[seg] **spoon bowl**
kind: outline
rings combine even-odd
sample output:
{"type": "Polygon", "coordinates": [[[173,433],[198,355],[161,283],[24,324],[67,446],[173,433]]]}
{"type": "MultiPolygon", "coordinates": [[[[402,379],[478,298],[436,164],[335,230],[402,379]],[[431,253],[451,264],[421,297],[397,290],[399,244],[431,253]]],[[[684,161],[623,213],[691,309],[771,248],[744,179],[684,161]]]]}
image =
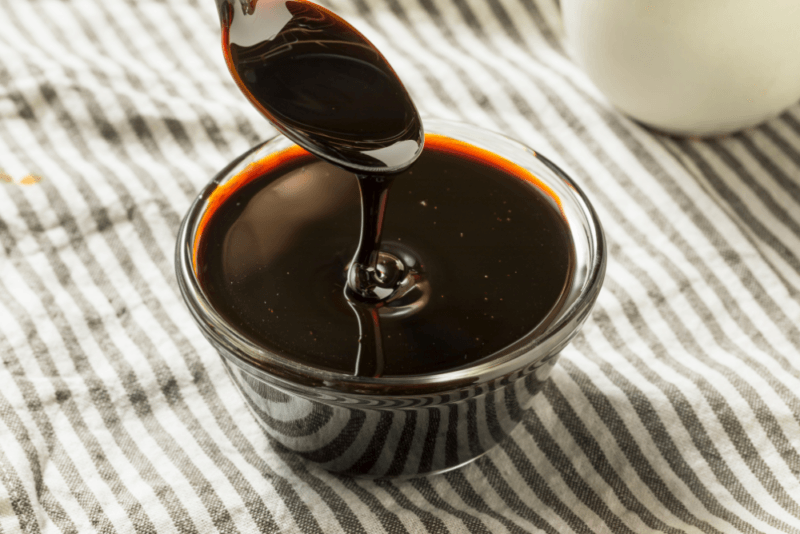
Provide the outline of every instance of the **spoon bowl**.
{"type": "Polygon", "coordinates": [[[383,55],[358,31],[335,14],[310,2],[294,0],[245,0],[241,1],[217,0],[222,28],[222,45],[228,67],[239,88],[257,109],[284,135],[318,157],[354,173],[373,175],[397,173],[410,166],[422,151],[424,136],[421,119],[406,89],[383,55]]]}

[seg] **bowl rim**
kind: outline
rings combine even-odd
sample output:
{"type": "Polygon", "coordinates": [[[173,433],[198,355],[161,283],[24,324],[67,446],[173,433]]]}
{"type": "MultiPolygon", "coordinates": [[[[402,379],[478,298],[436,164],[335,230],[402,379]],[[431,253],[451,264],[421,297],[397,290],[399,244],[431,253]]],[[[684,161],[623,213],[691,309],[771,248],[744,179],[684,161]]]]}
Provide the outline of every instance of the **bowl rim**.
{"type": "Polygon", "coordinates": [[[205,211],[210,194],[249,158],[263,150],[268,154],[292,141],[279,134],[250,148],[217,173],[194,200],[183,219],[176,240],[175,265],[179,288],[186,305],[203,333],[226,359],[252,374],[294,390],[308,391],[319,388],[355,396],[380,394],[401,397],[449,393],[504,379],[516,373],[524,376],[567,345],[589,314],[599,294],[605,274],[607,255],[604,233],[596,212],[585,193],[567,174],[551,161],[525,145],[502,134],[466,123],[449,120],[425,118],[424,123],[432,132],[493,151],[481,144],[498,143],[506,152],[513,151],[538,163],[540,168],[535,171],[513,159],[500,155],[527,169],[546,184],[551,185],[553,180],[559,180],[567,187],[561,187],[561,198],[569,194],[585,231],[591,258],[584,268],[586,274],[578,280],[574,271],[570,274],[568,292],[574,296],[569,301],[559,300],[562,306],[524,336],[505,348],[478,361],[474,365],[432,374],[373,378],[356,376],[306,365],[260,346],[242,334],[224,320],[207,299],[197,279],[193,265],[194,233],[197,223],[205,211]],[[543,177],[541,170],[552,175],[543,177]]]}

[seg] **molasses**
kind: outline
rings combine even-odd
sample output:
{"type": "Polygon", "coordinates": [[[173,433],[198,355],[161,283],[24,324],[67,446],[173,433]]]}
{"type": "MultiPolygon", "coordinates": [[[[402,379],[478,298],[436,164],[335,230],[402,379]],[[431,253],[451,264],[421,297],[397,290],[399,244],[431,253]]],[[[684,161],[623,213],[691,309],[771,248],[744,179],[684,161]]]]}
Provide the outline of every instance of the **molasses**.
{"type": "Polygon", "coordinates": [[[523,170],[488,152],[439,136],[428,136],[426,150],[422,122],[412,100],[386,59],[365,37],[334,13],[305,0],[217,0],[226,62],[237,85],[262,114],[300,147],[264,159],[225,187],[224,200],[218,195],[198,235],[195,266],[202,286],[215,308],[244,334],[274,352],[310,366],[363,376],[396,376],[434,373],[470,365],[520,340],[547,316],[563,292],[571,266],[572,244],[556,197],[523,170]]]}
{"type": "Polygon", "coordinates": [[[413,283],[403,296],[356,314],[345,296],[348,266],[355,251],[361,218],[358,182],[353,174],[294,147],[251,165],[214,198],[198,233],[196,263],[199,281],[214,308],[247,337],[271,351],[311,367],[366,376],[399,376],[435,373],[467,366],[495,354],[523,337],[545,319],[564,291],[574,260],[573,244],[557,196],[523,169],[491,153],[443,136],[428,134],[423,154],[409,169],[395,176],[390,206],[384,218],[381,253],[401,261],[393,268],[413,273],[413,283]],[[364,321],[373,321],[382,351],[382,361],[359,360],[359,337],[364,321]]]}

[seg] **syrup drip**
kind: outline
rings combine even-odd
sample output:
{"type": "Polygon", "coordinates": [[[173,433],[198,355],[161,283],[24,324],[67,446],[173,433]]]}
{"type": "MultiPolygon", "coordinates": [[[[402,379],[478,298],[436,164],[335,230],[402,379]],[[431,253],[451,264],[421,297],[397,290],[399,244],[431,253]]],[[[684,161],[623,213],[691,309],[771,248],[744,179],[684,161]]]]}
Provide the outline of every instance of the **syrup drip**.
{"type": "Polygon", "coordinates": [[[217,0],[222,28],[223,49],[230,72],[241,90],[278,130],[304,148],[327,162],[357,173],[362,193],[362,218],[360,243],[351,264],[345,294],[361,324],[360,361],[383,360],[378,314],[372,307],[380,307],[402,281],[387,279],[378,264],[382,222],[392,175],[407,169],[421,153],[424,137],[421,119],[410,97],[386,59],[364,36],[335,14],[310,2],[291,0],[240,0],[237,5],[231,0],[217,0]]]}

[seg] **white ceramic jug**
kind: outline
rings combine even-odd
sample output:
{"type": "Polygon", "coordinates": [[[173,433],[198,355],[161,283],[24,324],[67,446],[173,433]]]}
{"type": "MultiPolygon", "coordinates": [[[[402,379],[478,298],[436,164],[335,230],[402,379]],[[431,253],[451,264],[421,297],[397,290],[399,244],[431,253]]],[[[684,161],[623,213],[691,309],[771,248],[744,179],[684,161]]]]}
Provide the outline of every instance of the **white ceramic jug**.
{"type": "Polygon", "coordinates": [[[618,109],[635,119],[658,129],[677,134],[698,135],[722,134],[754,125],[779,113],[800,99],[800,0],[561,0],[563,20],[568,43],[574,57],[595,84],[618,109]]]}

